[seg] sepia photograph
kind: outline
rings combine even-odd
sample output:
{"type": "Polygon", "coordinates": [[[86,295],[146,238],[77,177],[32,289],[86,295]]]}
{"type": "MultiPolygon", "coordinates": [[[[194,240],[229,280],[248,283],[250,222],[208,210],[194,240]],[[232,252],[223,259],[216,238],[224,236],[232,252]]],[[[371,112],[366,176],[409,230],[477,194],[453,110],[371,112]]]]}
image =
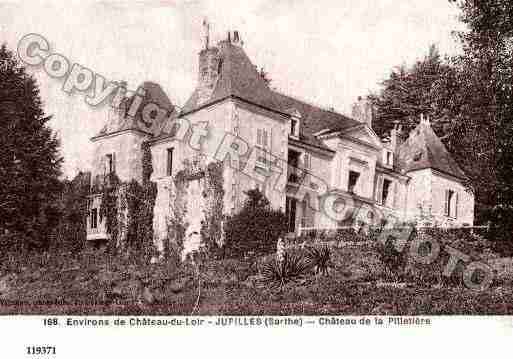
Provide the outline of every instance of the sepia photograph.
{"type": "MultiPolygon", "coordinates": [[[[170,1],[0,2],[0,318],[7,320],[40,317],[40,327],[105,328],[124,325],[141,330],[148,327],[349,327],[353,326],[428,327],[445,318],[513,315],[513,273],[512,140],[513,4],[508,0],[420,0],[313,1],[293,0],[219,1],[170,1]]],[[[23,357],[59,357],[55,346],[29,342],[23,357]]]]}

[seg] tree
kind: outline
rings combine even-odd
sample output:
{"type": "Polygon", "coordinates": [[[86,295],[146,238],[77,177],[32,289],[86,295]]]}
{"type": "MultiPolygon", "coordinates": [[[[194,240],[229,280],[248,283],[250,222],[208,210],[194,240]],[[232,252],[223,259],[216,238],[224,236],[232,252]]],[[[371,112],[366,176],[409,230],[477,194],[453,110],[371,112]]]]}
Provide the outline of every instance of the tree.
{"type": "Polygon", "coordinates": [[[470,30],[459,34],[464,47],[464,54],[458,58],[460,66],[465,70],[463,92],[468,99],[464,113],[470,120],[470,125],[476,129],[475,133],[479,144],[479,152],[489,166],[483,165],[483,180],[487,181],[489,204],[491,211],[490,218],[493,224],[493,236],[506,242],[512,248],[511,234],[513,229],[513,190],[511,178],[513,177],[513,125],[512,121],[513,47],[513,3],[509,0],[464,0],[460,1],[450,0],[458,5],[462,11],[461,19],[470,30]]]}
{"type": "Polygon", "coordinates": [[[60,221],[58,227],[57,245],[75,251],[81,250],[86,242],[86,225],[88,213],[88,196],[90,192],[91,173],[80,171],[71,181],[66,179],[62,181],[62,194],[59,202],[60,212],[60,221]]]}
{"type": "Polygon", "coordinates": [[[241,211],[228,218],[226,222],[225,229],[226,240],[225,249],[228,255],[237,256],[243,256],[250,253],[257,254],[264,254],[274,252],[276,248],[276,243],[278,238],[286,233],[287,227],[287,222],[285,214],[281,211],[272,209],[268,200],[263,193],[256,189],[245,192],[247,198],[241,211]]]}
{"type": "MultiPolygon", "coordinates": [[[[500,120],[508,118],[506,106],[511,106],[511,14],[511,3],[505,0],[480,1],[465,0],[456,2],[462,10],[461,20],[468,25],[469,30],[457,34],[462,44],[463,54],[442,60],[433,46],[426,57],[411,68],[402,67],[393,71],[390,77],[383,84],[383,91],[370,97],[377,109],[376,132],[382,135],[392,128],[394,120],[399,120],[407,131],[415,126],[420,112],[430,116],[433,128],[469,178],[467,185],[476,195],[476,223],[484,223],[491,219],[491,213],[497,202],[497,186],[504,185],[504,193],[513,194],[507,180],[512,174],[507,171],[499,173],[498,168],[511,168],[511,155],[506,149],[511,147],[511,122],[500,120]]],[[[511,198],[507,198],[503,203],[511,203],[511,198]]]]}
{"type": "Polygon", "coordinates": [[[405,134],[415,128],[419,121],[421,114],[428,116],[432,119],[432,125],[437,134],[444,134],[447,129],[447,121],[442,121],[441,111],[436,102],[436,93],[433,92],[433,88],[440,79],[453,76],[451,66],[442,60],[436,46],[432,44],[427,55],[410,67],[403,65],[399,66],[392,70],[389,78],[382,82],[382,89],[379,94],[373,94],[369,96],[375,110],[375,116],[373,120],[373,129],[379,136],[385,136],[393,127],[395,121],[399,121],[403,128],[405,134]]]}
{"type": "MultiPolygon", "coordinates": [[[[48,245],[48,234],[58,220],[57,198],[60,192],[61,183],[59,179],[62,159],[59,154],[59,141],[48,125],[49,117],[45,115],[35,79],[26,73],[25,69],[7,48],[5,44],[0,49],[0,142],[3,146],[0,156],[0,224],[0,233],[18,233],[26,235],[24,238],[29,240],[21,244],[40,248],[48,245]]],[[[23,236],[19,236],[20,241],[23,236]]]]}

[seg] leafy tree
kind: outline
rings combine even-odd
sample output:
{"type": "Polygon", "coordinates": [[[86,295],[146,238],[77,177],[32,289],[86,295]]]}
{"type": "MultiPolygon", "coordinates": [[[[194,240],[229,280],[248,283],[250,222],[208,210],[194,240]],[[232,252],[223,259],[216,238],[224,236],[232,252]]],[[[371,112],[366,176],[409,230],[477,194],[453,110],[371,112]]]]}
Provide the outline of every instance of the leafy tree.
{"type": "Polygon", "coordinates": [[[235,256],[243,256],[250,253],[257,254],[262,254],[274,252],[276,248],[276,243],[278,238],[286,233],[287,225],[286,215],[281,211],[272,209],[268,200],[263,193],[256,189],[245,192],[248,197],[241,211],[232,216],[227,219],[225,227],[225,232],[226,238],[225,249],[228,255],[235,256]]]}
{"type": "Polygon", "coordinates": [[[5,44],[0,49],[0,141],[2,148],[0,155],[0,222],[0,233],[18,233],[26,235],[17,237],[19,244],[40,248],[48,246],[49,237],[47,236],[58,220],[57,196],[60,192],[61,183],[59,179],[62,159],[59,154],[59,141],[47,124],[50,118],[44,114],[43,106],[35,79],[26,73],[25,69],[7,48],[5,44]]]}
{"type": "Polygon", "coordinates": [[[86,224],[88,213],[88,196],[90,192],[90,184],[91,176],[90,172],[79,172],[71,181],[67,179],[63,180],[62,192],[60,202],[60,207],[61,219],[58,228],[57,245],[61,247],[63,246],[74,251],[82,249],[86,241],[86,224]]]}
{"type": "Polygon", "coordinates": [[[412,66],[401,65],[392,70],[389,78],[382,82],[382,89],[379,94],[373,94],[369,96],[375,110],[375,115],[373,119],[373,128],[379,136],[385,136],[393,127],[396,120],[402,125],[405,135],[417,126],[421,114],[431,117],[434,132],[444,134],[447,129],[447,121],[441,121],[441,111],[436,102],[436,94],[432,91],[435,84],[442,78],[454,75],[451,66],[441,59],[439,52],[436,46],[432,44],[427,55],[412,66]]]}
{"type": "Polygon", "coordinates": [[[433,46],[426,57],[411,68],[401,67],[393,71],[390,77],[383,84],[383,91],[370,97],[377,109],[375,125],[377,133],[382,135],[392,128],[394,120],[399,120],[407,131],[415,126],[420,113],[429,115],[435,131],[469,177],[468,186],[476,193],[476,223],[484,223],[495,216],[492,212],[511,202],[511,189],[507,178],[511,178],[511,140],[511,55],[512,49],[511,34],[511,2],[504,0],[480,1],[469,0],[455,1],[462,10],[461,20],[468,25],[469,30],[457,34],[462,44],[463,54],[441,61],[437,50],[433,46]],[[496,207],[498,193],[504,193],[502,205],[496,207]],[[497,193],[498,186],[504,188],[497,193]]]}
{"type": "Polygon", "coordinates": [[[459,34],[464,46],[464,54],[458,58],[459,64],[465,71],[462,92],[468,99],[463,113],[467,118],[477,140],[477,154],[483,158],[483,182],[487,182],[489,205],[491,209],[490,219],[492,220],[494,238],[505,240],[512,247],[511,235],[513,228],[513,191],[511,179],[513,175],[513,125],[512,121],[513,47],[513,3],[508,0],[465,0],[459,1],[451,0],[462,9],[462,20],[470,30],[459,34]]]}

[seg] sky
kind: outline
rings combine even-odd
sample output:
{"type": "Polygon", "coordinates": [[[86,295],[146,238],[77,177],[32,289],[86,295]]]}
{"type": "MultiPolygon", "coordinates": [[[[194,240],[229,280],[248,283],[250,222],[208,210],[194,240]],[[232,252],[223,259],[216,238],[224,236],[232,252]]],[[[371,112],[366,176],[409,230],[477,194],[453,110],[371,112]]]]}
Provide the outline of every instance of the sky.
{"type": "MultiPolygon", "coordinates": [[[[379,85],[395,66],[412,63],[426,55],[430,44],[436,44],[442,55],[453,55],[461,51],[452,31],[464,29],[458,19],[459,9],[445,0],[254,0],[198,0],[192,1],[96,2],[88,1],[36,2],[0,2],[0,43],[5,41],[10,49],[15,50],[20,39],[27,33],[42,34],[49,42],[52,50],[110,80],[125,80],[132,91],[145,80],[159,83],[175,105],[183,105],[196,85],[198,53],[201,48],[201,24],[205,17],[211,23],[211,42],[224,39],[228,30],[238,30],[244,43],[244,49],[254,64],[268,72],[274,88],[282,92],[343,113],[349,113],[351,105],[357,97],[379,89],[379,85]]],[[[40,86],[46,113],[53,115],[50,125],[61,139],[61,151],[64,158],[63,173],[70,178],[79,170],[89,170],[92,150],[90,140],[105,124],[107,106],[94,108],[85,103],[83,92],[69,95],[62,91],[62,80],[49,77],[41,67],[29,67],[28,71],[35,76],[40,86]]]]}

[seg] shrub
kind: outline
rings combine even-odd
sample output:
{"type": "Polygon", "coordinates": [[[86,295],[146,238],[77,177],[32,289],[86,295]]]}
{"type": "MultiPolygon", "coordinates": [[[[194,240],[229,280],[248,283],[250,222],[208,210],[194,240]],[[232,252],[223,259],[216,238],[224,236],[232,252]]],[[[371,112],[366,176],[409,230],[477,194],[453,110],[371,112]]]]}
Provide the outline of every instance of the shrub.
{"type": "Polygon", "coordinates": [[[394,239],[390,238],[386,240],[385,245],[378,241],[378,251],[380,256],[380,260],[384,263],[387,268],[392,271],[399,271],[406,263],[406,258],[405,251],[407,254],[407,247],[401,252],[397,250],[394,244],[394,239]]]}
{"type": "Polygon", "coordinates": [[[316,272],[323,273],[327,274],[329,266],[332,266],[331,259],[331,249],[327,246],[323,246],[319,248],[315,247],[306,247],[308,261],[310,266],[316,269],[316,272]]]}
{"type": "Polygon", "coordinates": [[[286,252],[283,261],[279,262],[275,260],[264,264],[262,270],[262,274],[264,281],[273,284],[280,284],[282,285],[290,281],[294,281],[303,278],[311,268],[309,261],[300,255],[296,255],[286,252]]]}
{"type": "Polygon", "coordinates": [[[251,253],[256,255],[273,253],[275,249],[277,239],[285,234],[287,227],[286,215],[282,212],[271,208],[268,200],[261,192],[255,189],[245,192],[248,197],[241,211],[230,217],[226,220],[225,231],[226,240],[225,247],[225,254],[234,257],[243,257],[251,253]]]}

